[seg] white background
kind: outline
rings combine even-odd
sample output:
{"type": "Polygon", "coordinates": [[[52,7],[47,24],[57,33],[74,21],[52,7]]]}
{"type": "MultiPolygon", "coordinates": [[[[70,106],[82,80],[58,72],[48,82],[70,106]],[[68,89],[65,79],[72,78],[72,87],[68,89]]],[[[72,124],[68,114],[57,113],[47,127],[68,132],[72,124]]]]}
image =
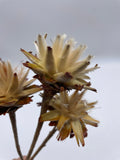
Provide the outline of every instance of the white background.
{"type": "MultiPolygon", "coordinates": [[[[93,73],[91,75],[92,86],[98,89],[98,93],[89,92],[85,97],[90,101],[98,100],[96,107],[90,114],[97,119],[101,121],[98,128],[88,126],[88,136],[85,140],[85,147],[78,147],[74,138],[69,140],[69,138],[62,142],[58,142],[56,139],[57,134],[53,137],[35,160],[43,159],[46,160],[51,159],[56,160],[67,159],[71,160],[75,159],[90,160],[120,160],[120,117],[120,105],[119,101],[120,91],[120,44],[120,1],[118,0],[60,0],[62,1],[48,0],[23,0],[19,1],[13,0],[0,0],[0,57],[4,60],[9,59],[14,65],[18,65],[20,62],[24,62],[28,59],[20,52],[20,48],[35,51],[33,43],[39,33],[41,34],[48,33],[48,44],[58,33],[66,33],[69,37],[73,37],[78,43],[87,44],[88,48],[84,55],[93,54],[91,55],[96,55],[91,64],[93,65],[98,63],[101,68],[93,73]]],[[[37,93],[34,97],[34,102],[29,105],[24,106],[23,108],[17,111],[17,118],[20,140],[23,153],[26,154],[31,141],[39,113],[39,109],[35,103],[41,101],[37,93]]],[[[18,157],[15,149],[14,142],[8,115],[0,117],[0,160],[11,160],[18,157]]],[[[37,145],[37,147],[51,128],[46,123],[37,145]]]]}

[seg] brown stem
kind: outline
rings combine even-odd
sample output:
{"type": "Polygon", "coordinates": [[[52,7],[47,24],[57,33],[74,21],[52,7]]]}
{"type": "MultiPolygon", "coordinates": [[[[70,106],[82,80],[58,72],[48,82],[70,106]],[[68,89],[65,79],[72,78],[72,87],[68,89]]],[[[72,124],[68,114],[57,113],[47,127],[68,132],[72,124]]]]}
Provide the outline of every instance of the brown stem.
{"type": "MultiPolygon", "coordinates": [[[[30,149],[27,156],[26,160],[29,160],[30,157],[36,144],[38,138],[43,125],[43,122],[40,123],[39,119],[38,118],[38,122],[34,136],[30,149]]],[[[43,107],[42,107],[40,115],[45,112],[43,107]]]]}
{"type": "MultiPolygon", "coordinates": [[[[26,160],[30,160],[29,159],[32,153],[37,141],[40,134],[41,129],[42,129],[43,124],[44,123],[39,121],[40,117],[39,116],[38,122],[34,136],[33,140],[28,153],[27,156],[26,160]]],[[[46,91],[44,91],[43,96],[43,100],[41,105],[41,109],[40,116],[47,111],[47,109],[49,102],[53,96],[54,95],[50,93],[52,92],[46,91]]]]}
{"type": "Polygon", "coordinates": [[[33,160],[42,149],[42,148],[46,146],[46,144],[54,134],[56,131],[56,127],[54,127],[49,133],[45,139],[42,143],[38,148],[31,158],[29,159],[32,160],[33,160]]]}
{"type": "Polygon", "coordinates": [[[20,147],[19,142],[17,130],[16,120],[16,116],[14,111],[10,111],[9,114],[10,119],[11,123],[14,136],[15,143],[18,155],[19,155],[21,160],[23,160],[23,158],[20,147]]]}

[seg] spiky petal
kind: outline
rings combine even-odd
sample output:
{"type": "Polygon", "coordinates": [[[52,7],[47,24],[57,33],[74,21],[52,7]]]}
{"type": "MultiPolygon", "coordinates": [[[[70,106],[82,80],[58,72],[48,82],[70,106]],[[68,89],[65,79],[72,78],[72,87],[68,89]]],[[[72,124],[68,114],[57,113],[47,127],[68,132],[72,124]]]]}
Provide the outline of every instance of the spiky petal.
{"type": "Polygon", "coordinates": [[[11,110],[15,110],[21,107],[22,105],[30,103],[32,100],[30,95],[37,92],[41,90],[41,89],[39,86],[35,85],[31,85],[32,82],[36,80],[34,79],[30,80],[27,80],[27,76],[29,72],[28,70],[26,71],[25,72],[22,66],[19,71],[17,70],[16,69],[14,73],[14,70],[12,68],[10,63],[8,62],[6,62],[0,61],[0,114],[5,114],[5,113],[10,111],[11,110]]]}
{"type": "Polygon", "coordinates": [[[38,35],[38,41],[34,42],[37,49],[37,56],[35,56],[28,52],[22,49],[21,50],[28,58],[32,63],[27,62],[23,64],[25,65],[25,66],[31,69],[37,74],[43,77],[44,77],[44,82],[46,79],[46,83],[50,83],[54,82],[58,83],[62,86],[66,86],[66,88],[73,89],[77,85],[82,87],[78,87],[80,88],[84,88],[96,91],[94,88],[88,87],[88,83],[87,80],[91,78],[86,75],[86,74],[100,67],[96,66],[91,68],[88,68],[90,61],[92,57],[91,55],[87,55],[89,56],[83,60],[78,61],[80,57],[86,48],[86,45],[81,45],[75,48],[75,41],[72,39],[67,40],[69,41],[65,41],[66,35],[64,34],[62,35],[57,35],[51,47],[48,47],[46,41],[46,35],[45,37],[40,35],[38,35]],[[67,72],[70,76],[66,76],[67,72]]]}
{"type": "Polygon", "coordinates": [[[50,111],[42,115],[40,119],[41,123],[43,121],[51,121],[50,125],[51,124],[52,124],[56,125],[58,130],[59,130],[59,133],[57,137],[58,140],[63,140],[69,136],[74,135],[76,135],[75,136],[78,146],[79,146],[81,142],[82,146],[86,145],[85,144],[84,139],[87,135],[87,131],[86,124],[88,124],[92,126],[97,127],[99,121],[91,117],[88,113],[88,111],[92,109],[96,103],[97,102],[93,102],[89,103],[87,101],[83,100],[83,97],[86,91],[87,90],[85,90],[80,93],[77,91],[75,91],[70,97],[66,91],[63,91],[59,94],[54,97],[53,98],[50,102],[50,106],[51,106],[55,109],[50,111]],[[56,121],[57,123],[54,122],[56,121]]]}

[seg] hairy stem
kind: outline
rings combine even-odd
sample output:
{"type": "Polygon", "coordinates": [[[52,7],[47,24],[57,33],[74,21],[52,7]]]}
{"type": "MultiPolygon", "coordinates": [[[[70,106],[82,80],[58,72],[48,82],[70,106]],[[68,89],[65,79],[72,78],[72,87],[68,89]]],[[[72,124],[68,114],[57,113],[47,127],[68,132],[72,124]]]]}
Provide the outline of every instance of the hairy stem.
{"type": "Polygon", "coordinates": [[[54,134],[56,131],[56,127],[54,127],[49,133],[45,139],[42,143],[38,148],[30,159],[31,160],[33,160],[42,149],[42,148],[46,146],[46,144],[54,134]]]}
{"type": "Polygon", "coordinates": [[[18,154],[21,160],[23,160],[22,152],[21,151],[19,143],[18,135],[16,121],[16,116],[14,111],[10,111],[9,114],[10,119],[11,123],[14,136],[15,143],[17,151],[18,154]]]}

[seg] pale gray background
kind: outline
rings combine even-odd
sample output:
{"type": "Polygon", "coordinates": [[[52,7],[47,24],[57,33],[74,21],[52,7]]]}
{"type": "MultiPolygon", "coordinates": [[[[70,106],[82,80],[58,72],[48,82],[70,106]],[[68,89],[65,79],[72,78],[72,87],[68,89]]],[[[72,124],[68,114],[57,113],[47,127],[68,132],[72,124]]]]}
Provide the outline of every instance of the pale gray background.
{"type": "Polygon", "coordinates": [[[74,37],[77,42],[87,44],[89,49],[88,52],[93,53],[96,57],[100,57],[108,59],[113,58],[117,58],[118,55],[120,55],[120,0],[58,0],[0,0],[0,55],[3,59],[6,55],[10,60],[23,60],[24,56],[20,54],[19,49],[23,48],[31,50],[35,49],[32,42],[37,38],[38,33],[41,34],[48,33],[48,39],[55,37],[56,34],[62,33],[66,33],[70,37],[74,37]]]}
{"type": "MultiPolygon", "coordinates": [[[[101,69],[91,74],[93,84],[98,90],[98,94],[90,92],[86,96],[89,101],[99,100],[95,110],[91,114],[101,122],[98,128],[88,127],[88,138],[85,139],[86,145],[84,148],[77,146],[75,139],[68,139],[63,142],[57,142],[56,135],[47,145],[47,146],[35,160],[43,159],[46,160],[51,159],[56,160],[67,159],[71,160],[75,159],[88,160],[120,160],[120,155],[119,151],[120,147],[120,105],[119,101],[120,91],[120,38],[120,0],[46,0],[0,0],[0,57],[4,60],[10,59],[14,65],[27,60],[27,59],[19,50],[20,48],[35,51],[33,42],[36,40],[38,33],[43,34],[48,33],[48,43],[58,34],[66,33],[69,37],[73,37],[78,43],[87,44],[88,48],[85,55],[90,54],[95,55],[92,65],[98,63],[101,67],[101,69]]],[[[34,102],[21,109],[17,112],[20,138],[22,148],[24,155],[27,151],[35,128],[36,121],[39,114],[39,108],[34,104],[40,100],[37,93],[34,98],[34,102]]],[[[8,115],[0,117],[0,160],[10,160],[13,158],[17,157],[15,149],[8,115]]],[[[50,128],[46,126],[37,145],[37,147],[50,128]]]]}

